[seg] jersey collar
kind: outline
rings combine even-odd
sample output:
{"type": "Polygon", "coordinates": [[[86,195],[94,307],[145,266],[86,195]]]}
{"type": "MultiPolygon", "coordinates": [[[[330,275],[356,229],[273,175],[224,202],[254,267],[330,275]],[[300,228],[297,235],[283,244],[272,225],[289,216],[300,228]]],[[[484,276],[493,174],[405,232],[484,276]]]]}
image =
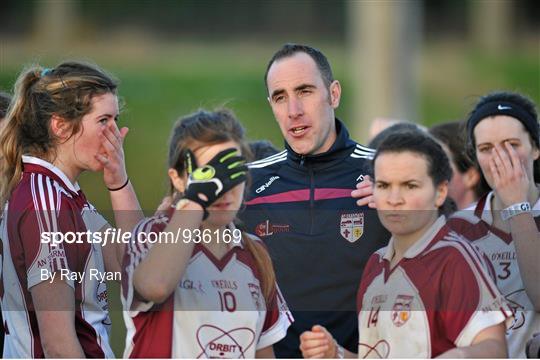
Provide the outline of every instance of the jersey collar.
{"type": "MultiPolygon", "coordinates": [[[[405,253],[403,257],[410,259],[415,257],[422,253],[428,246],[432,241],[435,236],[443,227],[446,223],[445,217],[441,215],[432,225],[422,236],[419,240],[412,245],[405,253]]],[[[386,251],[383,257],[386,260],[391,261],[394,255],[394,249],[393,244],[395,240],[393,236],[392,236],[386,249],[386,251]]]]}
{"type": "Polygon", "coordinates": [[[54,165],[42,159],[33,156],[27,155],[23,155],[22,158],[23,164],[31,164],[36,165],[42,168],[46,169],[46,171],[41,171],[47,175],[53,174],[55,178],[61,182],[64,187],[75,193],[79,192],[80,188],[77,182],[73,184],[64,172],[54,165]]]}
{"type": "Polygon", "coordinates": [[[287,155],[290,162],[297,167],[303,168],[306,166],[317,168],[325,167],[337,161],[343,161],[344,157],[349,156],[354,149],[356,145],[350,138],[349,134],[344,124],[337,118],[335,119],[336,133],[336,139],[329,150],[323,153],[314,155],[302,155],[295,152],[286,141],[285,143],[285,147],[287,151],[287,155]]]}

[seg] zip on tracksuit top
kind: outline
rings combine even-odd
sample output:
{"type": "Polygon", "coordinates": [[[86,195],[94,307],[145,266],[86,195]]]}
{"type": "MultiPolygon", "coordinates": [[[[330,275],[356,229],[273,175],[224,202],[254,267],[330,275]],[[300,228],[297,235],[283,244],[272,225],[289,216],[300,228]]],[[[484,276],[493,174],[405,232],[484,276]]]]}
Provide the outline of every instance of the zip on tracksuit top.
{"type": "Polygon", "coordinates": [[[277,357],[301,357],[299,346],[299,335],[316,324],[324,325],[340,344],[354,352],[358,351],[358,328],[356,312],[356,295],[363,270],[371,254],[386,245],[390,236],[380,223],[375,210],[357,206],[354,198],[350,195],[364,176],[371,173],[371,160],[375,151],[351,140],[347,130],[341,121],[336,119],[337,139],[326,153],[305,156],[295,153],[289,145],[285,143],[286,150],[262,160],[250,164],[251,185],[246,200],[246,208],[239,216],[248,231],[260,237],[267,246],[275,268],[278,284],[292,312],[295,321],[289,328],[286,338],[273,346],[277,357]]]}

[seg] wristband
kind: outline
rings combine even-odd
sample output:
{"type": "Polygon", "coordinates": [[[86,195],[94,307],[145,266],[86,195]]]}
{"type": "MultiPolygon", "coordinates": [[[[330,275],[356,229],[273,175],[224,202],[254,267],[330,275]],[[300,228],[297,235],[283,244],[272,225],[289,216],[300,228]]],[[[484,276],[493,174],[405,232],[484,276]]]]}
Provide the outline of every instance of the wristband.
{"type": "Polygon", "coordinates": [[[531,206],[529,202],[520,202],[522,203],[517,203],[510,206],[502,210],[501,214],[501,218],[505,221],[519,214],[531,212],[531,206]]]}
{"type": "Polygon", "coordinates": [[[112,192],[121,190],[122,189],[127,186],[130,180],[129,181],[129,177],[128,177],[125,183],[121,186],[117,188],[109,188],[107,187],[108,190],[112,192]]]}

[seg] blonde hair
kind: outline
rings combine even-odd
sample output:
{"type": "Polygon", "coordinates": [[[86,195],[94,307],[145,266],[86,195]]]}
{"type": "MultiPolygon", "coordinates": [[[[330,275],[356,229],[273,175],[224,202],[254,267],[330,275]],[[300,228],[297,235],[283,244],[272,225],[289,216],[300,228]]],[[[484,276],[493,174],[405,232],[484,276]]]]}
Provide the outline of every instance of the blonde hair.
{"type": "Polygon", "coordinates": [[[26,68],[21,72],[15,84],[13,98],[8,110],[6,118],[6,124],[0,136],[1,154],[2,158],[0,162],[0,203],[2,207],[8,199],[12,191],[20,180],[22,173],[22,154],[28,154],[48,159],[55,156],[55,150],[58,140],[51,131],[50,124],[51,117],[55,114],[71,124],[72,136],[79,131],[82,117],[92,110],[92,97],[109,93],[116,94],[117,81],[96,66],[84,63],[71,61],[62,63],[53,69],[45,69],[38,65],[33,65],[26,68]]]}
{"type": "MultiPolygon", "coordinates": [[[[239,145],[243,155],[249,159],[251,155],[248,144],[245,139],[245,130],[230,109],[220,109],[215,111],[200,110],[196,112],[178,120],[173,127],[169,145],[169,152],[168,165],[177,171],[179,175],[186,171],[183,159],[188,148],[193,151],[196,147],[223,143],[229,141],[233,141],[239,145]]],[[[275,274],[270,256],[262,244],[254,240],[248,235],[243,233],[242,239],[246,248],[252,255],[260,275],[262,292],[267,304],[270,303],[276,289],[275,284],[275,274]]],[[[174,190],[171,184],[171,195],[174,190]]]]}

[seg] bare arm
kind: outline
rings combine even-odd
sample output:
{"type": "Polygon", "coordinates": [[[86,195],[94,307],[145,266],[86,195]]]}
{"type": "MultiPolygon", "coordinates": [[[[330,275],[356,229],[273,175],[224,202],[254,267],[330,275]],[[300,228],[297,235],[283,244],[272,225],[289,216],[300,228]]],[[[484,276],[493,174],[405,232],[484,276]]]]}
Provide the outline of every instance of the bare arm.
{"type": "Polygon", "coordinates": [[[266,358],[270,359],[271,358],[275,358],[275,355],[272,346],[267,346],[269,347],[266,347],[256,351],[255,358],[266,358]]]}
{"type": "MultiPolygon", "coordinates": [[[[84,358],[85,354],[78,339],[75,328],[74,295],[73,289],[62,280],[56,279],[51,283],[48,281],[44,281],[32,287],[30,290],[33,302],[35,307],[41,341],[45,356],[49,358],[84,358]]],[[[59,272],[55,276],[60,277],[59,272]]]]}
{"type": "MultiPolygon", "coordinates": [[[[123,149],[123,143],[129,129],[125,127],[119,130],[115,123],[112,123],[100,132],[100,138],[102,145],[105,150],[105,154],[100,154],[96,155],[96,159],[102,164],[104,180],[105,184],[109,190],[112,208],[114,211],[115,223],[118,230],[124,232],[131,232],[135,225],[144,218],[140,205],[132,185],[128,178],[125,166],[125,161],[123,149]]],[[[120,271],[122,261],[125,247],[124,243],[107,243],[102,250],[107,271],[120,271]]]]}
{"type": "MultiPolygon", "coordinates": [[[[145,258],[136,268],[133,277],[134,287],[138,294],[148,301],[159,303],[165,301],[178,285],[183,275],[193,251],[194,244],[192,241],[185,243],[180,239],[176,244],[163,242],[154,244],[145,258]]],[[[176,233],[178,229],[198,229],[203,217],[203,211],[201,206],[195,202],[189,201],[185,207],[180,211],[175,211],[171,219],[164,232],[170,231],[176,233]]]]}
{"type": "MultiPolygon", "coordinates": [[[[534,180],[529,178],[525,167],[520,160],[516,152],[509,143],[505,143],[503,147],[496,145],[494,149],[494,153],[490,164],[495,184],[495,191],[502,204],[503,208],[526,201],[533,202],[533,196],[534,180]]],[[[523,213],[509,219],[510,228],[515,245],[518,264],[525,289],[536,311],[540,311],[540,283],[538,279],[540,272],[540,264],[536,256],[540,253],[540,234],[531,213],[523,213]]]]}
{"type": "Polygon", "coordinates": [[[438,356],[438,358],[508,358],[507,346],[505,336],[505,327],[504,322],[487,328],[483,330],[475,337],[470,346],[464,347],[454,348],[438,356]]]}

